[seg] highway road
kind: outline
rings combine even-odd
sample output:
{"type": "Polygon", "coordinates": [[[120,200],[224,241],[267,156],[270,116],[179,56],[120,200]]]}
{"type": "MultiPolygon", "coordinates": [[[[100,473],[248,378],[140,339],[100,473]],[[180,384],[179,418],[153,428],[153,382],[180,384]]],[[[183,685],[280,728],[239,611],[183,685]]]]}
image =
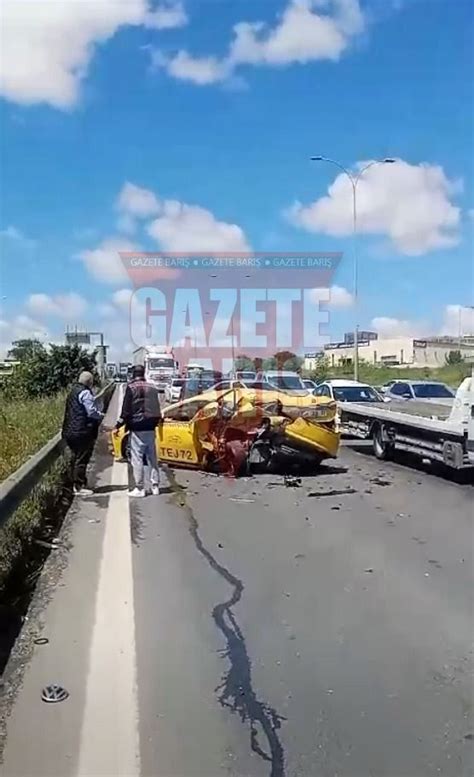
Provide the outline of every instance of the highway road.
{"type": "MultiPolygon", "coordinates": [[[[94,462],[98,495],[73,505],[61,535],[62,546],[51,554],[5,676],[2,705],[6,727],[2,773],[6,777],[132,776],[176,777],[472,777],[474,745],[472,709],[473,609],[472,486],[453,483],[394,463],[382,463],[347,444],[338,459],[296,487],[286,487],[282,476],[271,476],[237,480],[181,470],[169,473],[164,494],[128,503],[126,464],[112,463],[103,439],[94,462]],[[41,688],[49,683],[61,683],[70,693],[68,700],[52,706],[41,701],[41,688]]],[[[113,402],[109,419],[118,412],[113,402]]]]}

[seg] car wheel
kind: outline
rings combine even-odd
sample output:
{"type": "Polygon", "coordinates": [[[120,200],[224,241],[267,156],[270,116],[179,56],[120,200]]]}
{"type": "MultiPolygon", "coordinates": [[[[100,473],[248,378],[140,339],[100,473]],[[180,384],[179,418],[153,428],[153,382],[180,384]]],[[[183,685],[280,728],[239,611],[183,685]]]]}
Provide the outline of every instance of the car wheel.
{"type": "Polygon", "coordinates": [[[386,440],[384,434],[384,428],[381,424],[377,424],[373,433],[373,448],[376,458],[380,460],[387,460],[393,454],[394,444],[386,440]]]}

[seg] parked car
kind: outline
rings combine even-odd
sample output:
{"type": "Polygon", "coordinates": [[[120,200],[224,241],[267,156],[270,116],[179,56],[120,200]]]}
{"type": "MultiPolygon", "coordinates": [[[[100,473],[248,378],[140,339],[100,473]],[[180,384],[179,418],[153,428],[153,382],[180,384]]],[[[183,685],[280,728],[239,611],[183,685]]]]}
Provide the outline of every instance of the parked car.
{"type": "Polygon", "coordinates": [[[287,391],[292,393],[296,393],[302,396],[306,395],[308,392],[299,375],[295,372],[279,370],[270,370],[257,373],[257,380],[263,381],[269,384],[273,388],[283,391],[287,391]]]}
{"type": "Polygon", "coordinates": [[[180,400],[181,396],[182,389],[185,382],[184,378],[173,378],[165,387],[164,393],[165,401],[171,403],[176,402],[180,400]]]}
{"type": "Polygon", "coordinates": [[[308,391],[312,392],[316,389],[318,384],[314,381],[310,379],[307,379],[303,378],[302,381],[303,384],[308,391]]]}
{"type": "Polygon", "coordinates": [[[251,371],[243,370],[241,371],[236,371],[232,377],[236,380],[241,380],[245,382],[250,381],[254,381],[256,378],[256,371],[251,371]]]}
{"type": "Polygon", "coordinates": [[[200,394],[207,391],[215,385],[216,381],[216,377],[205,377],[201,374],[196,374],[192,377],[187,379],[183,379],[183,385],[181,391],[180,400],[184,400],[200,394]]]}
{"type": "Polygon", "coordinates": [[[443,405],[451,405],[455,399],[455,394],[446,384],[435,381],[411,381],[395,380],[387,389],[384,395],[391,399],[404,401],[415,400],[423,402],[430,402],[443,405]]]}
{"type": "Polygon", "coordinates": [[[317,386],[313,393],[316,396],[328,397],[339,402],[385,402],[384,398],[374,387],[357,381],[341,379],[334,379],[325,381],[317,386]]]}

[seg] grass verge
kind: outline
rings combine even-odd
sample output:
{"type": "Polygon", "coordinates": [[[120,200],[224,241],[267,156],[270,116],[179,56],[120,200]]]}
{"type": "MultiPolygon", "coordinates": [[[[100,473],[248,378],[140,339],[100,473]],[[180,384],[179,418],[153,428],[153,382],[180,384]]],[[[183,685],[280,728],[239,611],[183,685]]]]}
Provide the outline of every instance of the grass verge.
{"type": "Polygon", "coordinates": [[[10,648],[20,629],[30,598],[50,549],[48,545],[57,534],[72,500],[72,485],[69,478],[67,462],[62,456],[51,468],[0,531],[0,674],[8,657],[10,648]]]}
{"type": "Polygon", "coordinates": [[[64,395],[60,394],[55,396],[41,399],[34,399],[2,402],[0,409],[0,482],[21,466],[27,458],[38,450],[59,431],[62,422],[64,407],[64,395]]]}

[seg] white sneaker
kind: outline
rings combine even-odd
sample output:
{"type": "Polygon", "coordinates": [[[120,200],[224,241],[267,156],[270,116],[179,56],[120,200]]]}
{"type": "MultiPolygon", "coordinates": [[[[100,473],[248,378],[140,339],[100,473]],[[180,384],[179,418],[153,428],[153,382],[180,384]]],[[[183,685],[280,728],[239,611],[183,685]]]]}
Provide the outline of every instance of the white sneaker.
{"type": "Polygon", "coordinates": [[[136,487],[134,489],[128,492],[129,497],[135,497],[142,498],[146,496],[146,493],[144,488],[141,489],[136,487]]]}
{"type": "Polygon", "coordinates": [[[93,495],[94,491],[92,489],[84,487],[80,488],[74,487],[74,494],[77,496],[83,496],[81,497],[89,496],[93,495]]]}
{"type": "Polygon", "coordinates": [[[152,484],[151,489],[151,493],[156,496],[160,495],[160,490],[159,485],[155,484],[152,484]]]}

